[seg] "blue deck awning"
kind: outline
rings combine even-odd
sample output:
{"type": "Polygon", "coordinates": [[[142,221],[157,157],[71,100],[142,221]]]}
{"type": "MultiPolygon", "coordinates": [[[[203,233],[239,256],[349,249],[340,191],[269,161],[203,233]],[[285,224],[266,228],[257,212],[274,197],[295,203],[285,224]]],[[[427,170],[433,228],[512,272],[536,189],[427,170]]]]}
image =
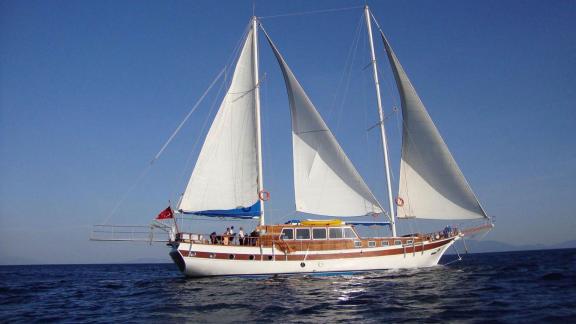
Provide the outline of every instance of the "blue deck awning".
{"type": "Polygon", "coordinates": [[[239,218],[244,219],[249,219],[256,218],[261,216],[261,205],[259,200],[254,205],[247,207],[240,207],[235,209],[223,210],[215,210],[193,211],[187,211],[179,210],[184,214],[198,215],[202,216],[213,217],[239,218]]]}

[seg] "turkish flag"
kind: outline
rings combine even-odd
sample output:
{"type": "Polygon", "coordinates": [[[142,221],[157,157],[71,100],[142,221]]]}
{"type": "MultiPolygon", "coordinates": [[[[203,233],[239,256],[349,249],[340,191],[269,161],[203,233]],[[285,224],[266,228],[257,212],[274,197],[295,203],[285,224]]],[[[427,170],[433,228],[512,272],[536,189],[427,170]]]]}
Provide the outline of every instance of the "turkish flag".
{"type": "Polygon", "coordinates": [[[157,215],[155,219],[158,220],[169,219],[173,218],[173,214],[174,215],[172,210],[171,207],[168,207],[157,215]]]}

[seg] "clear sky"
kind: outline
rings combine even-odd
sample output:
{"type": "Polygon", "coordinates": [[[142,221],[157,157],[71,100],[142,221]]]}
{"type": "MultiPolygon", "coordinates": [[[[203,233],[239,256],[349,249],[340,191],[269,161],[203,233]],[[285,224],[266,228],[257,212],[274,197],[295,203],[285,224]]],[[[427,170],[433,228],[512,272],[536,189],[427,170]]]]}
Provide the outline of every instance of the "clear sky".
{"type": "MultiPolygon", "coordinates": [[[[161,245],[150,247],[146,244],[88,242],[91,225],[104,222],[122,196],[134,185],[150,160],[232,54],[252,14],[252,1],[0,1],[0,260],[4,263],[63,263],[118,262],[167,256],[167,248],[161,245]]],[[[576,239],[576,223],[573,203],[576,192],[576,1],[373,1],[369,3],[444,138],[487,212],[496,217],[497,227],[486,239],[515,244],[550,244],[576,239]]],[[[370,74],[365,32],[362,28],[356,53],[347,60],[363,10],[359,9],[321,14],[262,19],[264,25],[354,163],[382,202],[386,194],[377,131],[365,131],[378,120],[370,74]],[[346,61],[351,63],[350,73],[346,73],[346,61]]],[[[214,90],[143,180],[138,182],[108,222],[119,224],[146,224],[183,190],[198,153],[198,137],[202,141],[212,102],[219,97],[214,90]]],[[[289,110],[282,77],[268,45],[261,39],[261,72],[266,74],[262,92],[263,114],[265,187],[271,192],[268,220],[274,222],[294,218],[289,110]]],[[[256,1],[256,15],[263,16],[364,5],[362,1],[256,1]]],[[[398,99],[393,89],[385,85],[393,81],[380,43],[377,54],[383,74],[383,96],[387,114],[398,99]]],[[[394,113],[387,122],[395,174],[398,169],[400,135],[394,113]]],[[[201,232],[222,231],[227,223],[204,222],[196,227],[201,232]]],[[[401,223],[400,232],[427,228],[426,222],[401,223]]]]}

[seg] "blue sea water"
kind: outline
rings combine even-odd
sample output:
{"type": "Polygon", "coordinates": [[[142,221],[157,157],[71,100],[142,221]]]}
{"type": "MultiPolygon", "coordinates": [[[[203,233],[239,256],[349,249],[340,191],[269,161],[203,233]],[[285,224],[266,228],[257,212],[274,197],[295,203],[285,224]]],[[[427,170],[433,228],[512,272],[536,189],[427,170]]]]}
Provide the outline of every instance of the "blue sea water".
{"type": "MultiPolygon", "coordinates": [[[[374,272],[323,276],[298,275],[270,277],[226,277],[191,279],[184,278],[172,264],[84,265],[0,266],[0,322],[54,321],[59,322],[223,322],[311,322],[315,323],[350,322],[370,323],[395,322],[576,322],[576,249],[558,250],[465,255],[462,261],[427,269],[374,272]]],[[[450,262],[456,256],[445,256],[442,262],[450,262]]]]}

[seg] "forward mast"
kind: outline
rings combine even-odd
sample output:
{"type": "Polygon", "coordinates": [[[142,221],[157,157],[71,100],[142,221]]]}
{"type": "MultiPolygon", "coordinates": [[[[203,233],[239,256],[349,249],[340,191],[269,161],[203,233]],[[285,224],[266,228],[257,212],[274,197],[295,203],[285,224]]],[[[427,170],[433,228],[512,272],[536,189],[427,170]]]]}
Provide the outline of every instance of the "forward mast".
{"type": "Polygon", "coordinates": [[[379,116],[379,127],[381,135],[381,140],[384,159],[386,177],[389,208],[390,216],[389,214],[392,236],[396,237],[395,214],[391,182],[391,176],[387,140],[384,122],[384,116],[381,97],[378,73],[377,65],[374,46],[371,22],[371,14],[368,6],[366,4],[364,11],[367,28],[370,50],[371,62],[377,100],[377,105],[379,116]]]}

